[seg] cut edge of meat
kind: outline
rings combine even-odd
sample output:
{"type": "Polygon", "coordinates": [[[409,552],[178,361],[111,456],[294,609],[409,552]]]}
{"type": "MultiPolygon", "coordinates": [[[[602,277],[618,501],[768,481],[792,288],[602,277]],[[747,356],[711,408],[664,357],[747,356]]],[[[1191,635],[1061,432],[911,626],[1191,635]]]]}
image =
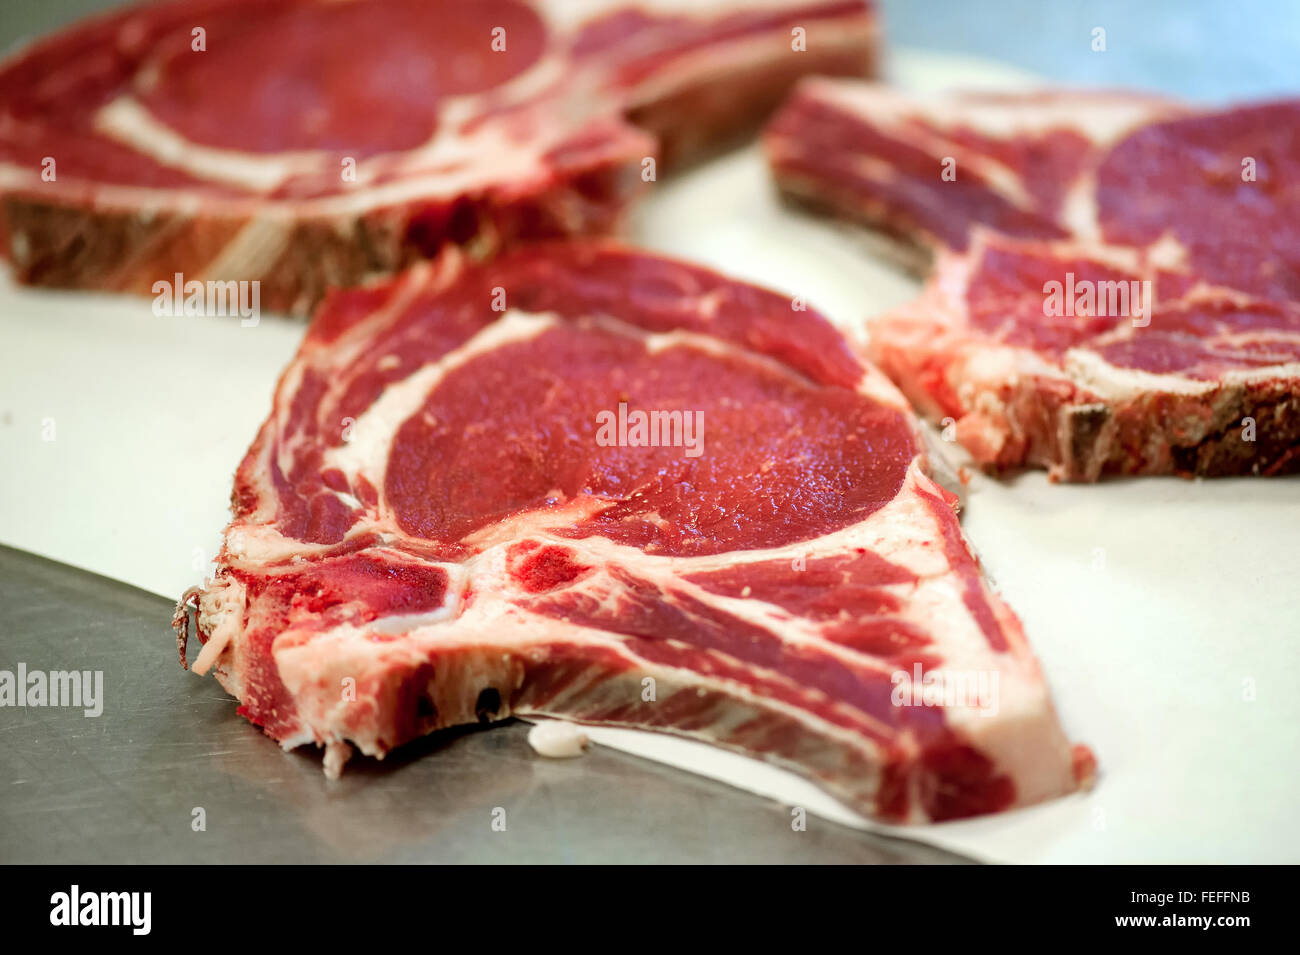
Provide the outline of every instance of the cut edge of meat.
{"type": "Polygon", "coordinates": [[[449,198],[438,194],[341,214],[278,214],[265,208],[240,211],[249,204],[238,200],[213,210],[166,209],[147,214],[131,203],[116,206],[87,196],[87,201],[37,198],[29,192],[4,195],[4,228],[10,238],[10,260],[17,278],[25,284],[62,288],[96,289],[140,295],[153,294],[154,283],[175,276],[214,278],[257,277],[260,307],[303,317],[330,289],[350,287],[392,273],[453,245],[483,259],[517,243],[569,236],[598,236],[618,232],[634,198],[643,192],[639,164],[625,156],[655,156],[656,143],[649,137],[624,127],[613,132],[624,145],[615,154],[603,151],[588,157],[570,156],[540,190],[490,188],[449,198]]]}

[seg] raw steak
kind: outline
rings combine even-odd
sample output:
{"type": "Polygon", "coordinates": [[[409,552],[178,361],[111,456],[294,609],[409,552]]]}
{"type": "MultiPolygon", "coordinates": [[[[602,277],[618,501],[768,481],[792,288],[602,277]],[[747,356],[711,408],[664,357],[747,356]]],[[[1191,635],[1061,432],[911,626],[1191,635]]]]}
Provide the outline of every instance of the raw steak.
{"type": "Polygon", "coordinates": [[[961,93],[915,97],[875,84],[813,79],[801,83],[764,130],[764,146],[781,191],[792,199],[881,229],[922,252],[919,262],[938,249],[963,250],[973,226],[986,226],[1012,237],[1047,239],[1095,237],[1094,174],[1109,149],[1129,133],[1152,121],[1182,114],[1182,107],[1164,100],[1107,92],[1050,93],[961,93]]]}
{"type": "Polygon", "coordinates": [[[994,468],[1045,467],[1056,480],[1095,481],[1103,474],[1272,475],[1300,471],[1300,306],[1253,297],[1144,265],[1131,248],[1011,240],[977,230],[966,253],[943,252],[921,298],[869,323],[865,352],[898,384],[914,406],[967,448],[977,463],[994,468]],[[1070,306],[1045,314],[1045,288],[1057,282],[1070,306]],[[1122,306],[1147,296],[1154,302],[1149,312],[1122,306]]]}
{"type": "MultiPolygon", "coordinates": [[[[938,820],[1006,809],[1070,792],[1091,779],[1092,756],[1061,733],[1044,680],[1015,616],[989,587],[963,539],[950,495],[928,476],[926,455],[902,396],[877,371],[863,365],[822,317],[794,309],[791,300],[692,266],[603,244],[545,243],[476,265],[455,249],[386,283],[330,295],[279,383],[272,412],[235,476],[233,512],[215,578],[198,595],[199,673],[212,668],[248,717],[285,746],[324,745],[327,771],[336,773],[354,746],[374,757],[437,728],[521,714],[663,731],[762,757],[806,775],[861,812],[890,821],[938,820]],[[638,415],[678,416],[679,427],[645,430],[638,415]]],[[[185,607],[177,614],[184,662],[185,607]]]]}
{"type": "Polygon", "coordinates": [[[956,94],[934,98],[910,97],[868,84],[813,79],[802,84],[765,131],[765,146],[782,192],[796,200],[882,229],[940,259],[921,300],[869,326],[867,351],[927,414],[948,424],[981,465],[997,468],[1043,466],[1057,479],[1092,481],[1104,474],[1275,474],[1300,469],[1300,334],[1295,303],[1300,300],[1300,194],[1288,185],[1300,167],[1300,100],[1207,112],[1152,98],[1113,93],[956,94]],[[1154,301],[1113,297],[1132,281],[1146,282],[1154,301]],[[1048,298],[1057,287],[1092,296],[1062,309],[1048,298]]]}
{"type": "Polygon", "coordinates": [[[304,313],[329,285],[347,285],[457,244],[481,256],[521,238],[609,232],[650,173],[647,157],[677,164],[754,126],[803,73],[870,74],[874,64],[875,20],[865,0],[690,4],[668,2],[493,0],[189,0],[133,7],[85,22],[22,51],[0,70],[0,193],[7,252],[22,282],[150,293],[156,281],[260,280],[260,306],[304,313]]]}

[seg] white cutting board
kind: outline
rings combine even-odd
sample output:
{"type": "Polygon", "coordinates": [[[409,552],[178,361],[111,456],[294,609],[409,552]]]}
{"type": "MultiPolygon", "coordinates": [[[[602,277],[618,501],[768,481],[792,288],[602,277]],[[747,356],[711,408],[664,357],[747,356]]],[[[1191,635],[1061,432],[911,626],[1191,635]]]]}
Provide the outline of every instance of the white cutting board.
{"type": "MultiPolygon", "coordinates": [[[[977,475],[970,488],[964,527],[1043,659],[1067,733],[1096,750],[1101,776],[1093,792],[995,817],[894,832],[991,860],[1054,862],[1300,862],[1300,773],[1300,479],[1189,482],[1176,479],[1113,481],[1094,487],[1050,486],[1040,473],[1001,483],[977,475]]],[[[0,541],[174,597],[207,573],[225,523],[231,476],[268,409],[276,377],[297,346],[303,325],[267,316],[250,329],[233,320],[155,317],[148,299],[25,290],[0,275],[0,541]]],[[[876,259],[847,231],[781,209],[756,150],[750,148],[663,184],[635,218],[631,239],[809,299],[837,323],[851,324],[911,298],[918,285],[876,259]]],[[[594,729],[598,741],[714,777],[852,826],[869,825],[803,780],[755,761],[697,744],[631,731],[594,729]]],[[[963,85],[1027,86],[1034,78],[987,62],[899,51],[893,62],[895,80],[915,89],[963,85]]]]}

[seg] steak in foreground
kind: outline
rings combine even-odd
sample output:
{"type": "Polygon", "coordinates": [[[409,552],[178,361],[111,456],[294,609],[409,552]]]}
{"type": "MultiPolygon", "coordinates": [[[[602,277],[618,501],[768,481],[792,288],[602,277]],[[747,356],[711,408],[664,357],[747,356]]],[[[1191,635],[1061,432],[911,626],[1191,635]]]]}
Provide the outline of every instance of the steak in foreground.
{"type": "Polygon", "coordinates": [[[1290,186],[1300,168],[1300,100],[1199,111],[1164,99],[1103,92],[963,93],[913,97],[871,84],[815,79],[802,84],[765,131],[765,148],[782,192],[793,200],[876,228],[901,241],[912,264],[934,264],[922,298],[865,326],[866,352],[929,418],[947,427],[981,465],[997,470],[1036,465],[1058,480],[1093,481],[1106,474],[1274,475],[1300,471],[1300,200],[1290,186]]]}
{"type": "Polygon", "coordinates": [[[261,308],[306,314],[328,287],[354,284],[456,245],[482,257],[521,239],[608,233],[618,225],[627,205],[664,167],[686,162],[756,127],[799,77],[810,73],[870,75],[875,63],[876,20],[866,0],[767,0],[759,4],[714,0],[687,7],[678,2],[483,0],[178,0],[134,6],[80,23],[24,49],[0,67],[0,240],[20,282],[152,294],[155,281],[258,281],[261,308]]]}
{"type": "Polygon", "coordinates": [[[515,251],[485,266],[452,252],[379,285],[332,294],[279,382],[271,414],[236,474],[233,511],[215,577],[198,596],[199,672],[211,671],[242,702],[241,712],[284,746],[324,745],[327,772],[336,773],[355,748],[375,758],[436,729],[520,714],[658,731],[719,745],[800,772],[863,814],[896,823],[941,820],[1003,810],[1072,792],[1092,777],[1092,754],[1068,743],[1019,622],[986,581],[962,536],[951,495],[932,480],[916,424],[895,387],[856,358],[830,324],[786,298],[690,265],[602,244],[562,243],[515,251]]]}

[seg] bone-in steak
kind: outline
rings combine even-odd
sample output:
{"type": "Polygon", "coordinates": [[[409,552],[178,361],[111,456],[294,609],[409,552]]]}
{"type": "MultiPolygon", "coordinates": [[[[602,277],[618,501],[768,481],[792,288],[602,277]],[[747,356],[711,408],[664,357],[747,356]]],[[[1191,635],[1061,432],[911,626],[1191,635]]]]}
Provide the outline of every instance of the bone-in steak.
{"type": "Polygon", "coordinates": [[[375,757],[437,728],[524,713],[662,731],[745,752],[799,771],[862,812],[891,821],[937,820],[1000,810],[1071,792],[1091,777],[1092,755],[1068,743],[1018,621],[985,581],[961,534],[951,495],[931,480],[914,418],[887,379],[857,359],[827,321],[780,296],[690,265],[605,245],[562,243],[520,250],[476,266],[455,250],[383,284],[330,295],[279,383],[272,412],[236,474],[233,513],[216,576],[198,598],[199,672],[211,669],[242,702],[241,712],[286,746],[325,745],[327,770],[336,771],[355,747],[375,757]]]}
{"type": "Polygon", "coordinates": [[[754,126],[799,76],[812,72],[866,76],[874,67],[875,19],[865,0],[682,4],[516,0],[188,0],[132,7],[80,24],[22,51],[0,68],[0,234],[19,279],[28,283],[149,293],[158,280],[259,280],[261,307],[305,313],[329,285],[348,285],[458,244],[481,256],[523,238],[608,233],[652,173],[648,159],[675,164],[754,126]]]}
{"type": "Polygon", "coordinates": [[[941,252],[922,297],[869,323],[864,351],[896,382],[916,407],[968,449],[977,463],[996,469],[1042,466],[1056,480],[1095,481],[1104,474],[1271,475],[1300,471],[1300,305],[1253,297],[1142,264],[1142,257],[1123,247],[1016,241],[977,230],[966,253],[941,252]],[[1133,302],[1149,298],[1134,315],[1133,302]]]}
{"type": "Polygon", "coordinates": [[[877,227],[939,258],[921,299],[866,328],[866,351],[934,421],[946,424],[980,464],[994,468],[1045,466],[1056,479],[1092,481],[1104,474],[1276,474],[1300,470],[1300,195],[1290,187],[1300,149],[1300,100],[1200,112],[1164,100],[1109,93],[958,94],[916,98],[869,84],[816,79],[802,84],[769,125],[764,141],[775,175],[789,198],[877,227]]]}

